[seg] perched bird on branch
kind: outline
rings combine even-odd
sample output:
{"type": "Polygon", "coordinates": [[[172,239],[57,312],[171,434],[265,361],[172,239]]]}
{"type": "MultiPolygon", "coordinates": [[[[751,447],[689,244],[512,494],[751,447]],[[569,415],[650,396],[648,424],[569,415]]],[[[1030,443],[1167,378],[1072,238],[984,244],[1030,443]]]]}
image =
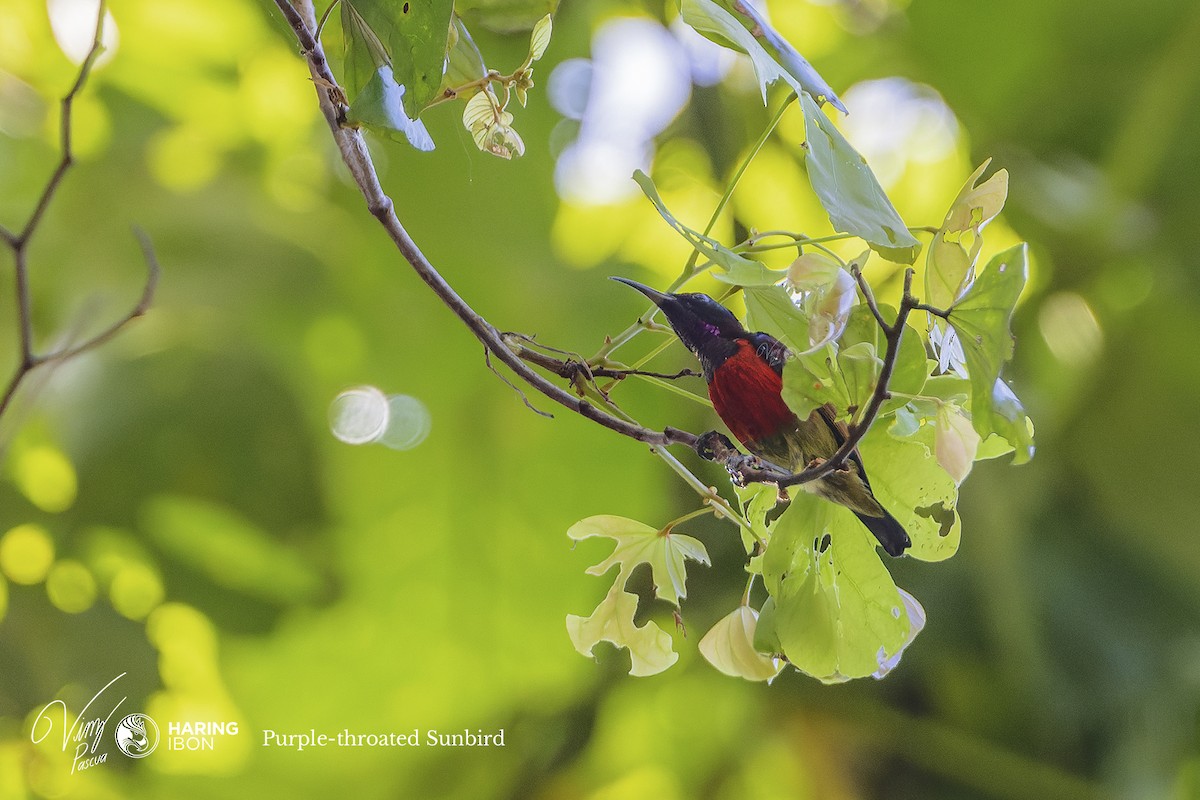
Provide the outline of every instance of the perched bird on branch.
{"type": "MultiPolygon", "coordinates": [[[[833,407],[827,405],[817,409],[802,421],[782,399],[782,370],[789,351],[780,341],[762,332],[748,332],[733,313],[712,298],[700,293],[667,294],[631,280],[614,278],[646,295],[662,310],[675,333],[701,363],[714,409],[736,438],[751,454],[792,472],[832,456],[848,437],[846,427],[837,421],[833,407]]],[[[875,498],[859,453],[855,450],[845,464],[822,477],[800,485],[807,491],[851,509],[891,556],[900,556],[912,542],[903,527],[875,498]]]]}

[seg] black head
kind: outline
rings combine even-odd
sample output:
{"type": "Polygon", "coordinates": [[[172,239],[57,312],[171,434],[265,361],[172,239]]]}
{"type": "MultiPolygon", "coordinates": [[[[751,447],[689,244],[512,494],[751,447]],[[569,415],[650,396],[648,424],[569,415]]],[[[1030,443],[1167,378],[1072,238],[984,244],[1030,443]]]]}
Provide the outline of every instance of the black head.
{"type": "Polygon", "coordinates": [[[637,282],[618,277],[613,279],[631,286],[652,300],[662,310],[668,321],[682,342],[699,358],[707,373],[722,363],[737,350],[735,340],[749,337],[748,333],[733,313],[709,296],[701,293],[672,294],[660,292],[637,282]]]}

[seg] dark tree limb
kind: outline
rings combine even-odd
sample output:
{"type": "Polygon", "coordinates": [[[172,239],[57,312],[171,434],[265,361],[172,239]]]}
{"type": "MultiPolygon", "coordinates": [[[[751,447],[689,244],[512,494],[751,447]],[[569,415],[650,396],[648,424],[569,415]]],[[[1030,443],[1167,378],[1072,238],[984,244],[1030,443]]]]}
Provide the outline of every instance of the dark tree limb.
{"type": "Polygon", "coordinates": [[[32,371],[45,364],[67,360],[108,341],[134,319],[144,314],[151,304],[159,276],[159,266],[149,239],[140,231],[136,231],[147,263],[147,275],[141,296],[130,312],[82,343],[39,355],[35,349],[31,295],[29,286],[28,245],[42,223],[48,208],[67,173],[74,163],[72,144],[72,112],[75,99],[84,87],[98,57],[103,51],[102,39],[106,2],[100,0],[92,43],[73,84],[61,101],[60,138],[61,158],[47,181],[27,221],[18,234],[0,225],[0,239],[13,252],[14,270],[14,294],[18,324],[18,357],[16,369],[0,396],[0,417],[8,409],[25,379],[32,371]]]}

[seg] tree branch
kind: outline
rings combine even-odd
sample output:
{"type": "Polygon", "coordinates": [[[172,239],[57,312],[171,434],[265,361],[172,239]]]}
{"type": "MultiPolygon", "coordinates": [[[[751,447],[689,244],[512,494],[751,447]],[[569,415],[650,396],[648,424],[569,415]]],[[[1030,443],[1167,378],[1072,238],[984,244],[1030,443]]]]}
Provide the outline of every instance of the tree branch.
{"type": "Polygon", "coordinates": [[[882,404],[890,397],[888,385],[898,357],[900,341],[909,312],[922,306],[911,293],[913,270],[906,271],[903,296],[895,323],[888,325],[860,271],[855,273],[867,303],[887,338],[887,347],[879,379],[860,421],[850,429],[846,440],[830,458],[796,473],[739,452],[720,434],[695,435],[669,427],[660,432],[620,418],[567,391],[530,367],[530,363],[577,385],[582,378],[592,382],[597,377],[621,378],[633,374],[649,374],[664,378],[680,377],[691,371],[670,375],[596,366],[570,357],[560,359],[527,346],[528,337],[499,331],[465,302],[427,259],[396,216],[392,201],[380,185],[361,131],[341,125],[345,118],[344,95],[330,70],[320,42],[312,34],[317,19],[311,0],[274,0],[295,33],[317,89],[319,103],[343,159],[373,216],[379,221],[403,257],[440,300],[466,325],[484,346],[489,358],[493,355],[526,384],[553,401],[616,432],[658,448],[672,444],[685,444],[706,459],[723,463],[732,474],[743,481],[768,482],[789,486],[816,480],[843,466],[877,417],[882,404]]]}
{"type": "MultiPolygon", "coordinates": [[[[664,446],[678,443],[694,447],[696,437],[689,433],[672,429],[657,431],[615,417],[553,383],[530,367],[492,324],[478,314],[450,285],[426,257],[408,233],[395,213],[392,199],[382,190],[361,131],[340,125],[345,110],[333,99],[341,91],[330,69],[322,47],[297,9],[287,0],[276,0],[276,4],[295,33],[317,88],[319,103],[341,154],[371,213],[383,227],[403,257],[440,300],[459,318],[496,359],[503,363],[528,385],[555,402],[611,430],[650,445],[664,446]]],[[[311,0],[297,0],[308,16],[314,16],[311,0]]]]}
{"type": "Polygon", "coordinates": [[[64,361],[108,341],[132,320],[144,314],[151,304],[159,275],[159,267],[151,245],[144,233],[135,230],[147,262],[147,276],[140,299],[130,312],[104,330],[79,345],[38,356],[35,350],[27,250],[29,242],[39,228],[52,201],[67,172],[74,164],[72,145],[72,113],[74,101],[84,87],[98,57],[103,51],[102,36],[107,3],[102,0],[98,6],[93,39],[89,50],[80,66],[75,81],[61,101],[60,140],[61,155],[58,163],[48,179],[28,219],[18,234],[0,226],[0,238],[14,253],[14,292],[19,338],[18,363],[13,374],[0,397],[0,417],[7,410],[27,375],[42,364],[64,361]]]}

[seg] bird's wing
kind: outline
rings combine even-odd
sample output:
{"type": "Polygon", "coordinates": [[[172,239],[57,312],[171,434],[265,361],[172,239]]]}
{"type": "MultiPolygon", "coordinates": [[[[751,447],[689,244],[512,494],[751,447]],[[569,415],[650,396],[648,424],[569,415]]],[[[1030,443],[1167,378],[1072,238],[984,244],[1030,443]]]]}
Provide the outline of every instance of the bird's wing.
{"type": "MultiPolygon", "coordinates": [[[[828,403],[815,410],[831,431],[839,449],[849,436],[848,425],[843,421],[838,420],[836,410],[833,405],[828,403]]],[[[850,459],[856,466],[863,483],[870,489],[869,481],[857,447],[850,455],[850,459]]]]}

